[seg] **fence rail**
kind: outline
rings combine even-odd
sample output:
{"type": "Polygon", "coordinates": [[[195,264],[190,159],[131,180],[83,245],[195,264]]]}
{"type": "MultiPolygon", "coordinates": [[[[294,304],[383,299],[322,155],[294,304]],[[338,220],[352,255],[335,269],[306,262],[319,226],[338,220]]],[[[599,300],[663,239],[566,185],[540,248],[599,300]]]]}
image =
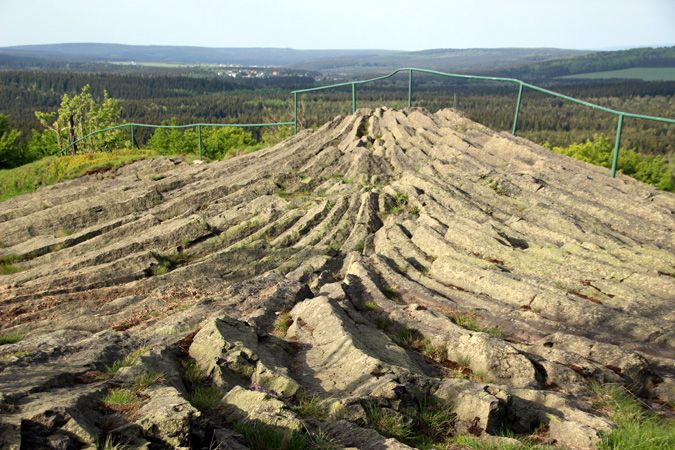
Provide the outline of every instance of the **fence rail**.
{"type": "Polygon", "coordinates": [[[135,143],[135,128],[166,129],[179,129],[196,128],[198,133],[198,156],[201,161],[202,157],[202,138],[201,129],[211,127],[211,128],[230,127],[260,127],[283,126],[292,126],[295,122],[289,121],[287,122],[257,123],[253,124],[236,124],[202,123],[198,123],[179,125],[158,125],[135,123],[127,123],[101,129],[95,131],[75,140],[61,150],[61,155],[66,154],[69,149],[74,147],[79,143],[95,135],[110,131],[117,129],[130,128],[131,144],[132,148],[135,143]]]}
{"type": "Polygon", "coordinates": [[[616,177],[620,144],[624,118],[631,118],[675,124],[675,119],[639,114],[616,110],[572,97],[531,84],[518,79],[512,78],[484,76],[449,73],[426,69],[414,68],[399,68],[386,75],[365,80],[346,82],[292,91],[294,102],[294,125],[297,132],[298,125],[298,94],[310,93],[347,86],[351,86],[352,113],[356,112],[356,86],[370,83],[390,78],[401,72],[408,72],[408,108],[413,105],[413,73],[416,72],[453,78],[474,80],[504,82],[518,85],[518,90],[511,133],[515,136],[518,128],[518,120],[523,94],[525,88],[574,103],[617,116],[617,124],[611,170],[612,177],[616,177]]]}
{"type": "Polygon", "coordinates": [[[131,137],[131,146],[135,146],[135,128],[173,129],[198,128],[198,147],[199,159],[202,159],[202,140],[201,129],[205,127],[247,127],[294,126],[294,132],[298,132],[298,98],[300,94],[312,93],[342,87],[351,86],[351,102],[352,114],[356,111],[357,104],[356,93],[356,87],[390,78],[402,72],[408,72],[408,108],[413,106],[413,76],[415,72],[452,78],[498,82],[502,82],[517,85],[518,89],[511,132],[516,135],[518,128],[518,121],[524,90],[527,89],[617,116],[617,123],[612,160],[611,173],[612,177],[616,176],[624,118],[632,118],[653,121],[670,124],[675,124],[675,119],[639,114],[616,110],[572,97],[531,84],[518,79],[511,78],[447,73],[433,70],[409,67],[397,69],[386,75],[363,80],[345,82],[311,88],[295,90],[291,92],[293,96],[293,111],[294,117],[292,121],[249,124],[226,124],[200,123],[181,125],[156,125],[133,123],[127,123],[94,131],[72,142],[61,150],[62,155],[81,142],[95,135],[116,129],[129,128],[131,137]]]}

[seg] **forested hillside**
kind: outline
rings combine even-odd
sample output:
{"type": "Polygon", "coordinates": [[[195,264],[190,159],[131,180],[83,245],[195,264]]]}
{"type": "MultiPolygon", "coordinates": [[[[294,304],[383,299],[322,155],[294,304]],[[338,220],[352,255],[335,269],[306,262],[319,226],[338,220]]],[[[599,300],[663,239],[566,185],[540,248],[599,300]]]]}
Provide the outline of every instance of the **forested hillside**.
{"type": "Polygon", "coordinates": [[[559,59],[492,71],[496,74],[526,79],[539,80],[575,74],[613,70],[636,67],[675,67],[675,46],[658,48],[640,48],[616,51],[597,52],[572,58],[559,59]]]}

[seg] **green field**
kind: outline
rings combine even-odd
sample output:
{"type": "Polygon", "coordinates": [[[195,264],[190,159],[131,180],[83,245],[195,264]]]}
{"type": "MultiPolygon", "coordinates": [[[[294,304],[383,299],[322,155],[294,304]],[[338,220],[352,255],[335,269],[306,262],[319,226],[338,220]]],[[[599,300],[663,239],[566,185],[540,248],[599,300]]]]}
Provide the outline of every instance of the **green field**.
{"type": "Polygon", "coordinates": [[[675,81],[675,67],[663,67],[647,68],[638,67],[634,68],[630,68],[617,70],[597,72],[586,73],[564,76],[558,78],[592,79],[640,79],[644,81],[675,81]]]}

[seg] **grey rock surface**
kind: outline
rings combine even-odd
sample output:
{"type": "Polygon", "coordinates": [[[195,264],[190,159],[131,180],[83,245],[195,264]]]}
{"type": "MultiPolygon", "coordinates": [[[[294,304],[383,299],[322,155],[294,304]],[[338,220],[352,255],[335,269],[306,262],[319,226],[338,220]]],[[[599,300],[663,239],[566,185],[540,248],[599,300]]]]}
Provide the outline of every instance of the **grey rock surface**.
{"type": "Polygon", "coordinates": [[[565,448],[592,448],[612,425],[605,412],[593,409],[592,382],[621,384],[655,405],[672,404],[674,379],[675,196],[621,175],[612,180],[607,170],[555,154],[526,140],[486,128],[451,110],[378,109],[336,118],[317,130],[305,130],[273,147],[212,164],[188,164],[177,157],[138,161],[101,178],[91,174],[0,203],[0,257],[16,257],[21,272],[0,276],[0,334],[19,332],[26,336],[18,342],[0,346],[0,448],[87,448],[111,437],[131,447],[243,448],[246,438],[235,430],[241,421],[252,421],[310,437],[319,429],[340,445],[364,448],[408,448],[379,429],[368,408],[376,407],[414,425],[421,401],[441,401],[453,415],[452,432],[474,434],[493,442],[504,427],[520,434],[542,429],[543,438],[565,448]],[[337,406],[334,411],[309,418],[299,414],[301,400],[314,397],[337,406]],[[120,389],[133,393],[129,404],[111,405],[106,396],[120,389]],[[214,398],[195,401],[198,387],[214,398]],[[216,407],[202,406],[215,398],[216,407]]]}

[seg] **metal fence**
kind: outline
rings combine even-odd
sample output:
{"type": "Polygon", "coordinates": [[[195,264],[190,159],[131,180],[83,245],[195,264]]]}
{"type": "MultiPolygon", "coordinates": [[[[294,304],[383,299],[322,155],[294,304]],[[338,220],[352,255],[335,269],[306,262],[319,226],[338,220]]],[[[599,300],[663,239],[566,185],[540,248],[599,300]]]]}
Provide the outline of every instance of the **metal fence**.
{"type": "Polygon", "coordinates": [[[196,128],[198,137],[198,151],[199,159],[202,159],[202,137],[201,130],[205,127],[257,127],[286,126],[293,125],[296,134],[298,130],[298,98],[300,94],[310,93],[342,87],[351,86],[351,104],[352,114],[356,111],[357,102],[356,97],[356,85],[363,85],[390,78],[401,72],[408,72],[408,108],[413,106],[413,76],[415,72],[459,79],[476,80],[511,83],[518,86],[518,90],[511,133],[516,134],[518,127],[518,119],[524,90],[528,89],[617,116],[617,123],[611,170],[612,177],[616,176],[620,144],[624,118],[632,118],[660,122],[670,124],[675,124],[675,119],[633,113],[616,110],[562,94],[513,78],[457,74],[417,68],[400,68],[386,75],[364,80],[345,82],[329,85],[292,91],[294,116],[293,121],[249,124],[224,124],[202,123],[182,125],[155,125],[132,123],[123,124],[94,131],[72,142],[60,151],[64,154],[79,143],[97,134],[117,129],[129,128],[132,148],[135,144],[135,128],[170,129],[177,129],[196,128]]]}
{"type": "Polygon", "coordinates": [[[518,120],[523,94],[525,88],[597,110],[612,114],[618,117],[612,161],[611,171],[612,177],[616,176],[620,144],[624,118],[633,118],[654,121],[671,124],[675,124],[675,120],[666,118],[619,111],[552,91],[517,79],[511,78],[469,75],[449,73],[432,70],[416,68],[399,68],[387,75],[360,81],[354,81],[292,91],[294,103],[294,125],[297,133],[298,123],[298,95],[308,93],[348,86],[351,86],[351,93],[352,113],[356,111],[356,86],[370,83],[390,78],[399,73],[408,72],[408,107],[413,106],[413,73],[416,72],[453,78],[475,80],[503,82],[518,85],[518,90],[512,128],[512,135],[516,134],[518,127],[518,120]]]}

